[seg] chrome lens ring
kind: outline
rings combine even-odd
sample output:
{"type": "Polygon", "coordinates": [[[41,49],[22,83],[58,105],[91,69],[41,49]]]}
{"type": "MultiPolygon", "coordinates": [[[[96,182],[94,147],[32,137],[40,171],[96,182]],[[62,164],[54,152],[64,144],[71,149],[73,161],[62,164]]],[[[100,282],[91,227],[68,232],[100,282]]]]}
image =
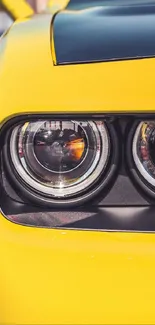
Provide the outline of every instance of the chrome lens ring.
{"type": "MultiPolygon", "coordinates": [[[[65,186],[59,182],[59,186],[50,186],[42,181],[38,181],[31,172],[25,161],[21,161],[18,154],[17,149],[17,138],[19,138],[19,127],[16,127],[13,131],[11,135],[10,142],[10,153],[12,162],[16,170],[21,178],[32,190],[36,190],[41,193],[48,196],[55,198],[63,198],[76,195],[90,188],[103,172],[108,162],[109,152],[109,147],[110,143],[108,133],[106,127],[103,123],[99,122],[87,122],[93,131],[95,136],[96,146],[99,150],[95,152],[92,163],[87,171],[83,174],[82,179],[78,179],[72,184],[65,186]]],[[[31,125],[31,131],[33,134],[33,139],[39,127],[45,122],[41,121],[38,125],[31,125]],[[34,130],[34,126],[35,128],[35,133],[34,130]]],[[[32,150],[32,143],[28,143],[28,147],[30,144],[32,150]]],[[[46,174],[51,172],[47,171],[46,170],[46,174]]],[[[81,166],[82,161],[79,165],[81,166]]]]}
{"type": "MultiPolygon", "coordinates": [[[[76,183],[74,178],[74,185],[68,183],[68,186],[63,188],[70,191],[77,186],[81,186],[81,190],[70,195],[63,195],[55,197],[55,188],[52,196],[50,186],[45,185],[45,182],[40,182],[40,186],[45,188],[50,192],[42,192],[42,187],[38,192],[38,177],[36,181],[36,175],[31,176],[32,170],[28,168],[21,163],[21,156],[25,154],[21,145],[15,144],[12,137],[15,139],[19,137],[21,127],[26,124],[27,121],[26,116],[20,116],[8,121],[3,129],[4,135],[4,143],[2,156],[4,164],[4,171],[9,182],[11,182],[12,186],[23,202],[34,205],[41,206],[45,208],[69,208],[83,205],[97,197],[97,201],[100,197],[99,194],[102,193],[101,197],[106,196],[116,178],[119,165],[119,160],[121,156],[121,148],[114,125],[108,122],[96,120],[91,122],[86,116],[86,121],[90,123],[95,123],[94,131],[99,127],[98,135],[98,140],[100,143],[100,153],[99,160],[97,160],[98,155],[94,154],[94,158],[92,165],[94,164],[95,168],[90,175],[90,184],[88,187],[84,187],[82,182],[76,183]],[[108,144],[106,141],[107,159],[103,155],[103,133],[105,133],[105,139],[108,138],[108,144]],[[35,182],[32,186],[27,183],[27,176],[35,182]],[[101,172],[95,173],[99,166],[101,172]],[[26,177],[24,181],[23,174],[23,169],[26,177]],[[102,126],[104,130],[102,133],[102,126]],[[93,162],[97,161],[97,163],[93,162]],[[19,172],[18,166],[20,170],[19,172]]],[[[30,123],[37,121],[43,122],[42,115],[32,115],[30,123]]],[[[85,156],[88,157],[87,149],[84,153],[84,156],[80,156],[82,160],[78,158],[81,165],[86,161],[85,156]]],[[[48,114],[46,120],[51,120],[51,118],[48,114]]],[[[86,138],[86,147],[90,140],[86,138]]],[[[46,171],[44,164],[42,165],[44,171],[46,171]]],[[[32,135],[32,142],[34,141],[34,137],[32,135]]],[[[97,148],[97,141],[95,144],[95,148],[97,148]]],[[[26,141],[26,137],[22,142],[26,141]]],[[[89,170],[91,166],[91,160],[90,163],[89,170]]],[[[78,168],[74,169],[78,171],[78,168]]],[[[44,119],[46,118],[44,114],[44,119]]],[[[35,155],[35,150],[33,154],[35,155]]]]}
{"type": "Polygon", "coordinates": [[[134,162],[138,170],[141,175],[148,183],[154,187],[155,187],[155,163],[152,158],[151,155],[150,144],[153,131],[154,133],[155,127],[155,121],[144,121],[139,124],[136,130],[133,140],[133,145],[132,150],[134,162]]]}
{"type": "Polygon", "coordinates": [[[154,157],[155,149],[155,120],[151,119],[145,120],[137,120],[133,123],[129,125],[129,131],[126,136],[127,140],[126,147],[126,162],[131,178],[140,191],[142,190],[147,196],[148,199],[155,199],[155,155],[154,157]]]}

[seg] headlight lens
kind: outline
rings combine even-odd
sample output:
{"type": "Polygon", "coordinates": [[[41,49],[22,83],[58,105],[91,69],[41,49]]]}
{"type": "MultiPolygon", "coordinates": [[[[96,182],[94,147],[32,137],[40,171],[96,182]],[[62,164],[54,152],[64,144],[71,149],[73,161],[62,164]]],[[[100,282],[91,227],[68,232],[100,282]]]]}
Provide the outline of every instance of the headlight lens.
{"type": "Polygon", "coordinates": [[[133,143],[133,149],[132,147],[133,154],[133,158],[136,166],[141,175],[151,186],[155,187],[155,122],[154,120],[152,121],[145,121],[140,123],[137,128],[134,136],[133,143]]]}
{"type": "Polygon", "coordinates": [[[43,121],[39,120],[34,122],[27,122],[14,128],[11,134],[10,141],[10,156],[13,164],[22,181],[36,192],[55,198],[59,198],[72,197],[88,190],[99,178],[105,171],[109,159],[110,151],[110,139],[107,128],[103,121],[57,121],[49,120],[43,121]]]}

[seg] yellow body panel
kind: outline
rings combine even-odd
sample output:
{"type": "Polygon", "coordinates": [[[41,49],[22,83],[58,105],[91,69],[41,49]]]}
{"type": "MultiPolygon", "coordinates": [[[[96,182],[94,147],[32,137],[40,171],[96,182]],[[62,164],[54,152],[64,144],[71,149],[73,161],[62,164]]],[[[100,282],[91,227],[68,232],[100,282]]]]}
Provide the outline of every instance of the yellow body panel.
{"type": "Polygon", "coordinates": [[[8,221],[1,215],[0,220],[0,254],[1,258],[0,269],[0,303],[1,307],[0,324],[116,324],[155,324],[155,283],[154,279],[155,269],[155,234],[112,233],[64,230],[38,229],[15,225],[8,221]]]}
{"type": "Polygon", "coordinates": [[[33,15],[33,13],[34,13],[32,9],[29,5],[25,0],[0,0],[0,5],[2,2],[2,4],[7,12],[15,19],[17,19],[33,15]]]}
{"type": "Polygon", "coordinates": [[[51,12],[53,12],[53,10],[59,10],[65,7],[66,7],[66,6],[69,2],[71,0],[48,0],[47,3],[47,9],[51,12]]]}
{"type": "MultiPolygon", "coordinates": [[[[1,214],[0,219],[0,302],[0,324],[143,324],[155,324],[155,234],[122,233],[43,229],[21,226],[11,223],[1,214]]],[[[138,60],[57,67],[53,65],[49,38],[51,18],[47,15],[46,19],[42,16],[16,23],[8,35],[1,41],[0,60],[0,120],[2,121],[14,114],[45,112],[57,113],[116,112],[155,111],[155,76],[154,72],[155,64],[155,59],[138,60]]]]}

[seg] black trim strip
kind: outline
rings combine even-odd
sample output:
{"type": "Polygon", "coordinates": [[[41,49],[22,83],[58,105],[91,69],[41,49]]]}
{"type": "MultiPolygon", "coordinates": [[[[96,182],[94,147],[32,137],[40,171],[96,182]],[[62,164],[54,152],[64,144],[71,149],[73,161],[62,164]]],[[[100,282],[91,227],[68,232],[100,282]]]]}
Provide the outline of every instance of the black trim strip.
{"type": "Polygon", "coordinates": [[[45,212],[39,212],[25,213],[13,215],[8,215],[7,217],[10,221],[26,226],[31,226],[51,228],[79,229],[88,230],[119,231],[142,232],[155,232],[155,207],[109,207],[105,208],[94,208],[82,210],[73,210],[75,211],[68,210],[64,211],[64,210],[45,212]]]}

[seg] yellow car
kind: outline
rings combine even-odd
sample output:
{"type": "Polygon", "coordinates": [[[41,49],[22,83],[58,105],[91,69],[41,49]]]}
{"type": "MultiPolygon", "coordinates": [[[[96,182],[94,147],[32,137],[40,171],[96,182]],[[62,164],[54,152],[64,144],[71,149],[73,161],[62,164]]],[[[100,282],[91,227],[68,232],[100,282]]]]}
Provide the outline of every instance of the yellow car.
{"type": "Polygon", "coordinates": [[[0,177],[0,210],[0,324],[155,324],[155,132],[155,1],[125,0],[98,1],[70,0],[62,10],[59,6],[51,7],[51,12],[16,21],[0,40],[0,177]]]}

